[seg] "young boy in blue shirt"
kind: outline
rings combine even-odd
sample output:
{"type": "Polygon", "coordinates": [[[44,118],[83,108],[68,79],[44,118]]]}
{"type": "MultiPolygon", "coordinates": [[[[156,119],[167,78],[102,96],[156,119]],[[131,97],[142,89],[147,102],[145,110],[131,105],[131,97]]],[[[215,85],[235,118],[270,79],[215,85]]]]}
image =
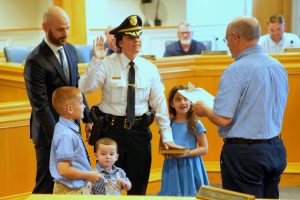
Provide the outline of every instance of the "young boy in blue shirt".
{"type": "Polygon", "coordinates": [[[74,122],[77,120],[83,118],[83,113],[85,106],[83,103],[83,99],[79,89],[74,87],[60,87],[53,92],[52,99],[52,104],[58,114],[60,115],[59,120],[55,127],[53,137],[50,156],[50,171],[55,182],[53,192],[55,194],[90,194],[90,190],[87,186],[87,181],[94,182],[100,178],[100,175],[92,171],[87,152],[81,136],[79,126],[74,122]]]}

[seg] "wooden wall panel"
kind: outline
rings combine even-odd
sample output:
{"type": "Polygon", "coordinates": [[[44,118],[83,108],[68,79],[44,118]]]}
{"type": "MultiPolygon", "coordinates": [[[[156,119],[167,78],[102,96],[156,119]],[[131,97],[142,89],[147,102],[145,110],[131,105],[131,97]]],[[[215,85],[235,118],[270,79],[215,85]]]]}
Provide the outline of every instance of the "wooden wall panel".
{"type": "Polygon", "coordinates": [[[285,18],[285,31],[290,33],[291,29],[291,0],[253,0],[252,3],[252,15],[257,18],[260,23],[262,32],[262,35],[267,33],[267,23],[269,19],[269,17],[275,14],[280,14],[284,16],[285,18]]]}
{"type": "Polygon", "coordinates": [[[0,128],[0,153],[1,157],[0,172],[0,181],[1,179],[0,188],[0,197],[2,196],[23,193],[27,192],[32,191],[34,184],[36,167],[35,166],[35,155],[33,146],[29,138],[29,126],[20,126],[22,127],[4,128],[0,128]]]}
{"type": "Polygon", "coordinates": [[[75,0],[77,1],[69,0],[53,0],[53,4],[61,7],[66,11],[69,16],[70,20],[70,28],[69,32],[68,41],[69,42],[73,44],[86,44],[87,42],[86,23],[86,4],[85,0],[75,0]]]}
{"type": "Polygon", "coordinates": [[[6,59],[3,51],[0,51],[0,62],[6,62],[6,59]]]}
{"type": "Polygon", "coordinates": [[[23,65],[19,64],[11,63],[0,63],[0,94],[1,92],[0,99],[0,103],[13,101],[28,100],[27,95],[25,89],[25,87],[23,75],[23,65]]]}

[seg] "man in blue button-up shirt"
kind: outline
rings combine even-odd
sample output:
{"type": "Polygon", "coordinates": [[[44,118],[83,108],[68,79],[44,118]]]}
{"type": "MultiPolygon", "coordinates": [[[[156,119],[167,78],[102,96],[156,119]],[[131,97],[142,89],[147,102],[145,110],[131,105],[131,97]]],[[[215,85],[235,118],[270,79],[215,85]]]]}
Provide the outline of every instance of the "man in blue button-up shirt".
{"type": "Polygon", "coordinates": [[[228,26],[224,40],[227,44],[235,61],[224,71],[220,80],[218,92],[215,99],[213,110],[200,101],[193,105],[194,112],[199,116],[205,116],[211,121],[219,127],[219,135],[223,138],[225,143],[222,149],[221,158],[221,166],[222,182],[223,188],[254,195],[258,198],[279,198],[278,186],[281,174],[284,170],[286,166],[286,152],[282,140],[277,136],[281,133],[282,124],[288,93],[288,79],[286,71],[278,61],[264,53],[261,47],[257,45],[260,35],[260,27],[258,21],[252,17],[239,17],[231,22],[228,26]]]}

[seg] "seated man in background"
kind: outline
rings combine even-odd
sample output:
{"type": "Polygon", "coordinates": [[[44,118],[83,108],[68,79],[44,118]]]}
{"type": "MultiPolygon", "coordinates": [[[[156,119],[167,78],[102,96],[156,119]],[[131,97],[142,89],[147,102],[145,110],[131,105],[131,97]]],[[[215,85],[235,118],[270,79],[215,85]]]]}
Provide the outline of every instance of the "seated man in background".
{"type": "Polygon", "coordinates": [[[116,40],[115,39],[114,35],[110,35],[109,33],[112,29],[112,27],[109,27],[105,32],[106,40],[104,46],[106,48],[108,48],[107,54],[108,56],[116,52],[117,52],[116,40]]]}
{"type": "Polygon", "coordinates": [[[182,22],[179,26],[177,36],[178,34],[178,41],[175,42],[166,47],[165,54],[164,52],[164,57],[171,56],[191,55],[200,54],[202,50],[207,50],[206,46],[202,43],[192,39],[192,32],[190,24],[186,22],[182,22]]]}
{"type": "Polygon", "coordinates": [[[275,15],[271,16],[268,22],[268,34],[264,35],[260,38],[259,43],[267,53],[279,53],[283,52],[285,48],[299,48],[300,46],[300,40],[298,36],[296,34],[284,32],[284,27],[285,23],[284,21],[284,17],[280,15],[275,15]]]}
{"type": "MultiPolygon", "coordinates": [[[[104,48],[107,48],[107,54],[105,55],[109,56],[114,53],[117,52],[116,40],[115,40],[114,36],[109,34],[109,33],[112,29],[112,27],[108,27],[105,31],[104,33],[106,38],[106,40],[104,44],[104,48]]],[[[93,48],[90,53],[92,56],[93,54],[93,48]]]]}

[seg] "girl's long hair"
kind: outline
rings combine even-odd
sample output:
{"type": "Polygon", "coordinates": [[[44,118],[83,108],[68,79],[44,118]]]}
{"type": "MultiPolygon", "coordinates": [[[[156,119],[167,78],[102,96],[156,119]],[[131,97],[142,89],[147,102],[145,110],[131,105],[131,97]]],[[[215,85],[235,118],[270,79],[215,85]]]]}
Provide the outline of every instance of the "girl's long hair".
{"type": "MultiPolygon", "coordinates": [[[[171,120],[176,118],[176,111],[174,107],[172,107],[174,97],[178,91],[179,90],[187,90],[188,88],[182,85],[176,85],[170,90],[168,98],[168,108],[171,120]]],[[[196,117],[193,112],[191,107],[187,113],[186,117],[188,129],[192,134],[196,135],[196,117]]]]}

